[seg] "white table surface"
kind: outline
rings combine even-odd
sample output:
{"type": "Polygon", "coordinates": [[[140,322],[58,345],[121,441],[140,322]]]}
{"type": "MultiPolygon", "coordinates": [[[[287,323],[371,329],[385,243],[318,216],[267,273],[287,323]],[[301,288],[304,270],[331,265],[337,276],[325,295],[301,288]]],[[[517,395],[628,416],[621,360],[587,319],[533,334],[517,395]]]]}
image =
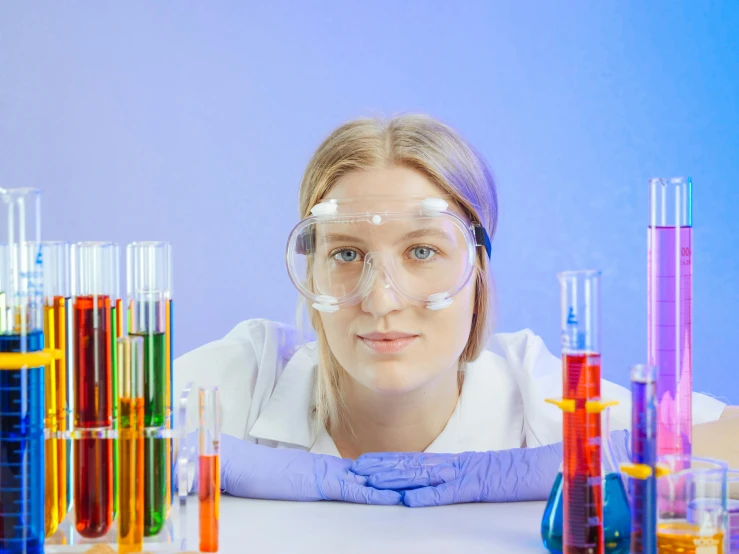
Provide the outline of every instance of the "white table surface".
{"type": "MultiPolygon", "coordinates": [[[[370,506],[333,502],[298,503],[234,498],[223,495],[221,499],[219,553],[278,553],[325,554],[329,553],[390,554],[442,553],[446,554],[547,553],[540,540],[540,524],[545,502],[497,504],[468,504],[429,508],[409,508],[401,506],[370,506]]],[[[187,551],[198,551],[198,510],[196,501],[189,504],[187,511],[188,528],[187,551]]]]}

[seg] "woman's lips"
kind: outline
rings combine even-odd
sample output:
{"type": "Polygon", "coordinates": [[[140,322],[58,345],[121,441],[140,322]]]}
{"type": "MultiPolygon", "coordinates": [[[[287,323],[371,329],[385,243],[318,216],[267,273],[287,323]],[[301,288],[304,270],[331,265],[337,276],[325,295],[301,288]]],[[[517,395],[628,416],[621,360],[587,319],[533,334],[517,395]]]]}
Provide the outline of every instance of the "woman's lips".
{"type": "Polygon", "coordinates": [[[407,347],[417,339],[418,335],[408,335],[400,337],[387,339],[383,338],[371,338],[363,336],[357,336],[361,341],[370,348],[379,353],[395,353],[399,352],[407,347]]]}

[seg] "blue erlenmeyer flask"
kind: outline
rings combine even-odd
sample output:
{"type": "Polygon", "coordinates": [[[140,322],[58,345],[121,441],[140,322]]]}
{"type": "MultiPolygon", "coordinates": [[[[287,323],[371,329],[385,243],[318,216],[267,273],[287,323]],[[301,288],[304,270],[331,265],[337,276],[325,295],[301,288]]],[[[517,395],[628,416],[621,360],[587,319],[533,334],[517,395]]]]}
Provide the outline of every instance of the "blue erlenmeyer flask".
{"type": "MultiPolygon", "coordinates": [[[[628,554],[630,545],[630,516],[628,499],[620,472],[616,465],[610,441],[609,410],[605,409],[603,413],[602,422],[602,454],[604,511],[603,509],[604,526],[605,552],[611,554],[628,554]]],[[[562,466],[556,478],[548,499],[541,523],[541,535],[545,547],[553,554],[562,554],[563,530],[563,491],[562,466]]]]}

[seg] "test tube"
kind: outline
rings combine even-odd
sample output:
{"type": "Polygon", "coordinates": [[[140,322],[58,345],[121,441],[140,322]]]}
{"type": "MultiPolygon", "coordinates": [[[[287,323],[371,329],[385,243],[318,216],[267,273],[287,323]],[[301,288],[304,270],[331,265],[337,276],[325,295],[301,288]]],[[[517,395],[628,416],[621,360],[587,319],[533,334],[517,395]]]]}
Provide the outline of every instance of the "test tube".
{"type": "MultiPolygon", "coordinates": [[[[111,330],[110,335],[111,341],[111,371],[113,423],[113,428],[118,430],[118,412],[119,404],[117,400],[119,396],[118,387],[119,383],[118,374],[118,348],[117,341],[122,335],[124,331],[120,324],[122,304],[120,284],[120,252],[118,244],[113,244],[113,258],[114,266],[112,275],[113,291],[111,298],[111,330]]],[[[119,505],[119,474],[118,470],[119,456],[119,443],[116,438],[113,442],[113,520],[117,517],[119,505]]]]}
{"type": "Polygon", "coordinates": [[[144,341],[144,418],[147,429],[145,441],[145,515],[144,532],[146,536],[156,535],[162,528],[166,520],[171,492],[169,458],[171,452],[170,439],[157,436],[167,426],[169,400],[168,395],[169,367],[168,362],[167,305],[171,298],[170,244],[162,242],[140,242],[127,245],[127,294],[130,305],[130,330],[132,336],[141,336],[144,341]]]}
{"type": "Polygon", "coordinates": [[[144,346],[142,337],[121,337],[117,342],[119,369],[118,377],[119,405],[119,420],[118,424],[119,444],[119,463],[118,484],[119,496],[118,553],[141,552],[143,543],[144,517],[144,381],[143,373],[144,361],[144,346]]]}
{"type": "Polygon", "coordinates": [[[199,483],[199,508],[200,542],[199,548],[201,552],[218,552],[220,487],[220,400],[218,388],[199,388],[199,483]]]}
{"type": "MultiPolygon", "coordinates": [[[[51,430],[62,434],[68,431],[68,412],[69,408],[68,395],[67,365],[69,354],[69,329],[68,325],[71,293],[70,286],[70,244],[64,241],[44,241],[41,245],[44,271],[44,323],[46,347],[60,351],[60,356],[52,361],[48,369],[46,385],[46,405],[50,424],[46,426],[51,430]]],[[[61,523],[65,518],[68,510],[71,476],[71,468],[68,463],[70,454],[68,440],[64,438],[47,440],[46,457],[47,523],[47,533],[53,525],[49,525],[50,496],[56,488],[57,502],[57,516],[52,520],[61,523]],[[51,474],[54,470],[49,443],[53,443],[56,451],[56,479],[52,479],[51,474]]]]}
{"type": "Polygon", "coordinates": [[[5,209],[4,220],[0,226],[0,506],[0,552],[15,553],[42,553],[45,533],[45,500],[44,471],[45,461],[44,430],[45,418],[44,367],[50,360],[44,351],[43,318],[42,257],[40,249],[40,193],[33,189],[0,189],[0,199],[5,209]]]}
{"type": "Polygon", "coordinates": [[[671,178],[667,179],[650,179],[649,185],[648,266],[648,363],[657,367],[658,435],[658,455],[691,454],[692,430],[692,197],[692,182],[690,178],[671,178]]]}
{"type": "Polygon", "coordinates": [[[74,426],[78,437],[74,444],[74,462],[75,472],[74,495],[76,530],[84,538],[97,538],[106,534],[113,521],[113,439],[109,437],[113,422],[113,408],[111,362],[111,299],[114,294],[115,244],[106,242],[85,242],[75,244],[72,249],[74,277],[73,301],[75,350],[74,363],[74,426]]]}
{"type": "Polygon", "coordinates": [[[639,364],[632,367],[630,372],[632,392],[632,430],[631,435],[632,463],[623,465],[622,470],[631,477],[629,486],[631,503],[631,540],[630,553],[635,554],[657,554],[657,513],[656,480],[659,473],[657,465],[657,412],[656,389],[656,369],[652,366],[639,364]]]}
{"type": "Polygon", "coordinates": [[[607,406],[600,402],[601,373],[600,340],[600,271],[571,271],[558,274],[561,290],[561,337],[563,372],[563,397],[560,406],[563,410],[563,494],[564,498],[563,525],[563,550],[565,554],[604,554],[602,470],[601,472],[601,411],[607,406]]]}

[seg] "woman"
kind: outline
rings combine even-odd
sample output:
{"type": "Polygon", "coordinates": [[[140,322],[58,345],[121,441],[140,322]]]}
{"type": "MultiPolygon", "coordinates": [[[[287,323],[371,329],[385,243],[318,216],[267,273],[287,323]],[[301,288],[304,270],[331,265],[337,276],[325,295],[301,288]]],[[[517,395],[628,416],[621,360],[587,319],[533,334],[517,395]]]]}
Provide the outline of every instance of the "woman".
{"type": "MultiPolygon", "coordinates": [[[[300,189],[301,222],[289,237],[287,254],[290,277],[307,301],[318,342],[302,346],[294,329],[266,320],[245,321],[221,339],[183,356],[175,362],[176,391],[190,381],[199,386],[220,386],[223,410],[223,486],[229,493],[262,498],[311,499],[329,498],[361,502],[424,505],[462,501],[546,498],[561,460],[561,413],[543,399],[561,394],[561,363],[530,330],[489,336],[493,318],[490,243],[497,225],[497,196],[491,172],[479,154],[448,126],[423,115],[405,115],[391,120],[359,119],[339,127],[323,142],[308,165],[300,189]],[[362,455],[375,452],[438,454],[362,455]]],[[[604,380],[601,396],[621,401],[611,414],[611,429],[628,429],[630,422],[629,391],[604,380]]],[[[717,421],[726,411],[723,402],[694,393],[694,424],[717,421]]],[[[613,437],[621,459],[627,458],[625,433],[613,437]]],[[[702,454],[711,454],[721,441],[713,438],[702,454]]],[[[730,430],[712,427],[713,435],[726,437],[730,430]]]]}

